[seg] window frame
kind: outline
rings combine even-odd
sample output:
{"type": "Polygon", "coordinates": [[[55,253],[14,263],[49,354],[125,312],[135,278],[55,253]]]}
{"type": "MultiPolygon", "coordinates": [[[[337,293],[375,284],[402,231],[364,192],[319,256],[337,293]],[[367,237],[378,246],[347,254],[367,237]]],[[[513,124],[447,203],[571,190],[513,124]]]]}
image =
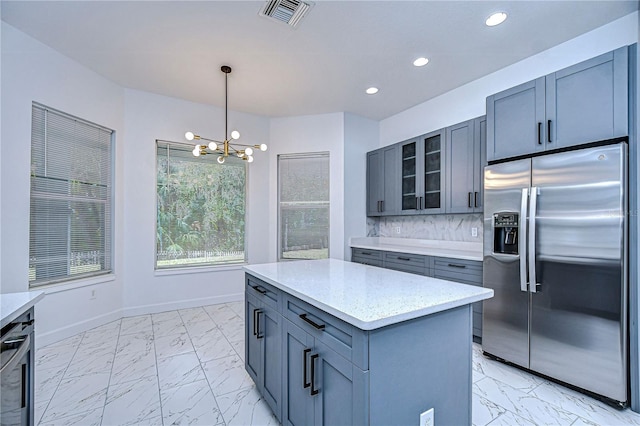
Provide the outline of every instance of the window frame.
{"type": "MultiPolygon", "coordinates": [[[[108,170],[109,175],[107,191],[104,192],[108,195],[104,202],[104,220],[103,225],[108,225],[108,231],[104,235],[104,255],[108,260],[109,268],[72,275],[66,275],[62,277],[40,281],[27,279],[29,290],[37,290],[47,288],[55,288],[65,285],[74,285],[81,281],[91,281],[98,280],[95,282],[111,281],[107,276],[115,274],[115,262],[114,249],[116,197],[115,189],[116,185],[115,173],[116,169],[115,161],[116,155],[116,131],[107,127],[88,120],[45,105],[36,101],[32,101],[31,127],[34,122],[33,109],[37,108],[44,111],[46,117],[49,113],[92,127],[110,134],[108,150],[109,161],[108,170]]],[[[31,241],[32,237],[31,218],[31,211],[33,200],[32,182],[33,174],[31,170],[33,162],[33,130],[31,130],[30,150],[29,195],[29,258],[31,258],[31,241]]],[[[74,198],[79,197],[68,196],[68,202],[73,202],[74,198]]],[[[45,134],[48,132],[45,125],[45,134]]],[[[35,197],[45,199],[47,197],[35,197]]]]}
{"type": "MultiPolygon", "coordinates": [[[[194,273],[203,272],[207,270],[224,270],[235,269],[248,264],[248,237],[247,228],[249,197],[249,166],[244,160],[245,179],[244,192],[244,227],[243,250],[243,260],[228,262],[202,263],[158,267],[158,251],[157,247],[158,221],[158,204],[159,200],[158,189],[158,174],[159,170],[158,157],[158,150],[159,144],[172,145],[177,145],[183,147],[190,152],[193,150],[194,144],[185,142],[160,139],[155,139],[155,168],[154,187],[155,195],[154,199],[155,203],[154,214],[155,212],[153,241],[154,261],[154,271],[156,275],[169,275],[185,273],[194,273]]],[[[224,167],[224,165],[218,164],[214,159],[214,165],[224,167]]],[[[237,161],[230,154],[231,161],[237,161]]],[[[213,154],[207,154],[213,158],[213,154]]]]}
{"type": "Polygon", "coordinates": [[[330,258],[331,254],[331,167],[331,158],[330,151],[319,151],[316,152],[290,153],[277,155],[276,177],[277,193],[277,209],[276,213],[277,217],[277,228],[276,230],[277,236],[276,240],[277,262],[284,262],[306,260],[310,259],[302,259],[284,258],[282,250],[282,237],[281,228],[282,224],[281,205],[280,159],[297,159],[326,157],[328,164],[328,172],[329,184],[327,189],[328,195],[328,221],[327,244],[327,258],[330,258]]]}

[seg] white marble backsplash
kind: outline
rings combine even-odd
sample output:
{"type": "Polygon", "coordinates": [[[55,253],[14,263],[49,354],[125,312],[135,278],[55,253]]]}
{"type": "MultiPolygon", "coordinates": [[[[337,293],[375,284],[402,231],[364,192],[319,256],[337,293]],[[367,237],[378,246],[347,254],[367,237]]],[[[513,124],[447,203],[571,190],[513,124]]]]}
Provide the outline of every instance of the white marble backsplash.
{"type": "Polygon", "coordinates": [[[483,216],[479,214],[450,214],[446,215],[391,216],[378,218],[367,218],[367,237],[383,237],[437,240],[455,241],[482,242],[483,228],[483,216]],[[477,228],[477,236],[472,236],[472,228],[477,228]]]}

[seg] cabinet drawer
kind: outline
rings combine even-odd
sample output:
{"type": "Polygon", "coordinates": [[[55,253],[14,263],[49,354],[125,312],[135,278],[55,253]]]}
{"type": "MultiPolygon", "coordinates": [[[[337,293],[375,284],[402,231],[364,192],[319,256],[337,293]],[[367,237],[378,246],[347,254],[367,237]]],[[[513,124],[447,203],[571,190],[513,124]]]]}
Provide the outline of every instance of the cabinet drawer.
{"type": "Polygon", "coordinates": [[[441,258],[436,258],[434,264],[434,277],[444,279],[471,284],[482,285],[482,263],[475,261],[441,258]]]}
{"type": "Polygon", "coordinates": [[[282,296],[282,292],[273,286],[253,276],[246,274],[245,279],[246,284],[245,289],[246,293],[252,295],[258,300],[275,309],[280,311],[280,304],[282,296]]]}
{"type": "Polygon", "coordinates": [[[426,256],[420,255],[402,253],[392,252],[384,252],[384,258],[385,264],[388,262],[392,263],[408,265],[422,267],[424,268],[426,264],[426,256]]]}
{"type": "Polygon", "coordinates": [[[383,262],[382,259],[373,259],[364,257],[356,256],[352,256],[352,257],[351,261],[355,263],[359,263],[361,264],[374,266],[381,267],[383,266],[383,262]]]}
{"type": "Polygon", "coordinates": [[[369,259],[373,259],[382,260],[382,252],[377,250],[364,249],[360,248],[352,248],[352,257],[355,257],[369,259]]]}
{"type": "Polygon", "coordinates": [[[409,264],[404,264],[392,262],[385,262],[384,267],[388,269],[416,274],[423,275],[428,275],[427,267],[422,266],[417,266],[409,264]]]}
{"type": "Polygon", "coordinates": [[[367,333],[305,302],[287,294],[284,298],[284,316],[296,325],[363,370],[368,370],[368,354],[367,333]]]}

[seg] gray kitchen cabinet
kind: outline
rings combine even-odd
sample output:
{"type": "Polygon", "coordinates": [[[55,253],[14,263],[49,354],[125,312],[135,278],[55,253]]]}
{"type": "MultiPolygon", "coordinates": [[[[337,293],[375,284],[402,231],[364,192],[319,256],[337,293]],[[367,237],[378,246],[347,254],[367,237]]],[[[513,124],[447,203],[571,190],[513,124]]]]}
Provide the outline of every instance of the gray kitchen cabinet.
{"type": "Polygon", "coordinates": [[[620,137],[628,135],[628,47],[623,47],[548,75],[487,97],[487,161],[498,160],[620,137]]]}
{"type": "Polygon", "coordinates": [[[285,320],[284,340],[285,366],[283,382],[284,388],[283,425],[341,425],[368,424],[368,417],[366,406],[366,393],[368,389],[367,373],[356,366],[289,320],[285,320]]]}
{"type": "Polygon", "coordinates": [[[623,47],[546,76],[546,135],[547,149],[559,148],[624,136],[628,136],[628,47],[623,47]]]}
{"type": "Polygon", "coordinates": [[[445,163],[445,131],[443,129],[406,141],[399,144],[401,167],[401,188],[400,213],[405,214],[424,214],[443,213],[445,208],[444,198],[445,194],[445,183],[443,167],[445,163]]]}
{"type": "MultiPolygon", "coordinates": [[[[434,270],[433,277],[481,287],[483,286],[482,277],[483,268],[482,262],[478,261],[454,259],[450,258],[434,257],[434,270]]],[[[473,337],[482,338],[482,302],[477,302],[473,304],[473,337]]]]}
{"type": "Polygon", "coordinates": [[[545,104],[544,92],[545,88],[545,79],[542,77],[517,86],[487,97],[486,103],[487,113],[487,160],[489,161],[505,158],[514,157],[544,150],[544,132],[542,126],[545,104]]]}
{"type": "Polygon", "coordinates": [[[397,214],[398,201],[398,159],[397,157],[398,147],[393,145],[367,153],[367,216],[380,216],[397,214]]]}
{"type": "Polygon", "coordinates": [[[486,117],[481,117],[446,128],[446,150],[447,154],[445,170],[446,184],[446,213],[471,213],[482,212],[483,186],[483,170],[486,160],[486,117]]]}
{"type": "Polygon", "coordinates": [[[282,367],[281,363],[282,355],[282,329],[283,319],[278,310],[280,305],[279,301],[281,294],[278,290],[261,281],[252,278],[247,280],[245,303],[245,362],[246,370],[253,380],[266,401],[276,415],[280,419],[281,408],[282,376],[282,367]]]}
{"type": "MultiPolygon", "coordinates": [[[[372,250],[352,247],[352,262],[359,263],[427,276],[482,287],[482,261],[466,260],[395,252],[372,250]],[[370,253],[373,258],[375,255],[375,261],[367,257],[363,257],[359,254],[363,252],[370,253]]],[[[473,306],[473,336],[478,338],[482,337],[482,302],[475,302],[473,306]]]]}

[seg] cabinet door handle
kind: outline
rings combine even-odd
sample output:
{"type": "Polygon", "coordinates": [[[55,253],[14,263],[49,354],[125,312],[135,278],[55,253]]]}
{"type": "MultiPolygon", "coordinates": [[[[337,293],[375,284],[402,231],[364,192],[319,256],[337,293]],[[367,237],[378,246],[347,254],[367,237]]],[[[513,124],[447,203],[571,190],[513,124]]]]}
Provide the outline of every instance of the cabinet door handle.
{"type": "Polygon", "coordinates": [[[318,394],[320,390],[315,388],[315,360],[320,356],[317,354],[315,354],[311,356],[311,388],[310,395],[313,396],[318,394]]]}
{"type": "Polygon", "coordinates": [[[541,138],[541,134],[542,128],[541,130],[542,124],[541,122],[538,122],[538,144],[541,145],[542,143],[541,138]]]}
{"type": "Polygon", "coordinates": [[[468,192],[468,207],[471,208],[472,206],[472,193],[470,192],[468,192]]]}
{"type": "Polygon", "coordinates": [[[423,206],[423,197],[419,197],[419,201],[420,209],[421,211],[424,207],[423,206]]]}
{"type": "Polygon", "coordinates": [[[323,330],[325,327],[325,325],[323,324],[318,324],[311,320],[312,319],[307,318],[307,314],[306,313],[304,314],[299,314],[299,317],[306,322],[311,325],[315,328],[319,330],[323,330]]]}
{"type": "Polygon", "coordinates": [[[397,257],[398,260],[409,261],[412,259],[405,257],[397,257]]]}
{"type": "Polygon", "coordinates": [[[382,200],[381,203],[381,212],[384,212],[385,211],[385,207],[384,200],[382,200]]]}
{"type": "Polygon", "coordinates": [[[257,286],[252,286],[253,289],[259,293],[263,295],[265,295],[267,292],[268,291],[260,286],[256,285],[257,286]]]}
{"type": "Polygon", "coordinates": [[[253,335],[256,336],[257,336],[257,329],[256,322],[257,324],[256,317],[256,316],[258,309],[254,309],[253,312],[253,335]]]}
{"type": "Polygon", "coordinates": [[[463,269],[466,268],[466,265],[455,264],[449,263],[448,266],[450,267],[459,268],[463,269]]]}
{"type": "Polygon", "coordinates": [[[474,192],[474,207],[479,207],[478,204],[478,192],[474,192]]]}
{"type": "Polygon", "coordinates": [[[254,311],[255,317],[255,321],[254,334],[258,340],[264,337],[264,334],[260,335],[260,314],[263,313],[260,309],[255,309],[254,311]]]}
{"type": "Polygon", "coordinates": [[[419,197],[415,197],[415,201],[416,205],[415,209],[418,210],[419,210],[419,197]]]}
{"type": "Polygon", "coordinates": [[[551,126],[552,120],[549,119],[547,123],[547,129],[548,143],[550,143],[552,142],[551,135],[551,126]]]}
{"type": "Polygon", "coordinates": [[[307,362],[307,356],[310,351],[311,353],[311,349],[306,348],[308,349],[304,349],[303,354],[303,388],[307,388],[311,386],[311,383],[307,381],[307,369],[308,371],[307,362]]]}

